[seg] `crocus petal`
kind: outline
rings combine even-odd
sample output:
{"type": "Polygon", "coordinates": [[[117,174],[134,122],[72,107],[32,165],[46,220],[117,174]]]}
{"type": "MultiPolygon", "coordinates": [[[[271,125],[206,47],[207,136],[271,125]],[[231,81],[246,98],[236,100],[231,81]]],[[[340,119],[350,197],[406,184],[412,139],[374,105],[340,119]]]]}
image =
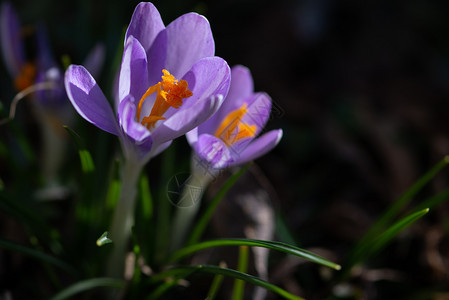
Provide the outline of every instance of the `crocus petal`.
{"type": "Polygon", "coordinates": [[[148,51],[152,45],[154,41],[160,32],[165,29],[163,22],[159,13],[155,6],[151,3],[145,2],[141,2],[136,7],[126,33],[125,38],[125,42],[130,36],[134,36],[143,46],[146,52],[148,51]]]}
{"type": "Polygon", "coordinates": [[[240,65],[238,65],[231,68],[231,76],[232,80],[230,88],[226,98],[223,104],[218,113],[219,113],[221,117],[225,117],[229,113],[234,110],[241,107],[245,99],[246,99],[252,95],[254,90],[253,80],[249,69],[240,65]]]}
{"type": "Polygon", "coordinates": [[[172,140],[169,141],[159,145],[155,145],[151,150],[152,151],[148,154],[148,158],[151,158],[156,156],[162,152],[170,146],[172,142],[172,140]]]}
{"type": "Polygon", "coordinates": [[[166,29],[168,41],[167,57],[166,66],[167,70],[177,78],[181,77],[192,68],[193,65],[199,60],[206,57],[210,57],[214,55],[215,49],[213,38],[209,23],[206,18],[195,13],[188,13],[178,18],[168,25],[166,29]]]}
{"type": "Polygon", "coordinates": [[[274,148],[279,142],[282,137],[283,132],[282,129],[277,130],[273,130],[266,133],[258,138],[254,139],[247,147],[238,151],[238,156],[234,157],[235,161],[232,164],[241,164],[255,159],[265,154],[274,148]]]}
{"type": "Polygon", "coordinates": [[[241,121],[244,124],[252,125],[256,125],[256,130],[255,135],[257,136],[265,126],[267,122],[270,115],[271,109],[271,98],[265,93],[257,93],[245,100],[247,104],[247,113],[243,117],[241,121]]]}
{"type": "Polygon", "coordinates": [[[118,127],[116,119],[111,107],[98,85],[88,71],[84,67],[76,65],[70,65],[65,74],[65,87],[69,98],[73,106],[82,117],[99,128],[112,134],[119,135],[118,127]]]}
{"type": "Polygon", "coordinates": [[[119,85],[119,98],[121,102],[127,95],[131,94],[138,101],[145,92],[148,86],[147,67],[147,60],[145,51],[139,41],[132,36],[130,36],[127,41],[124,51],[120,72],[119,85]]]}
{"type": "Polygon", "coordinates": [[[19,20],[13,8],[9,2],[2,2],[0,10],[0,35],[1,47],[4,58],[5,63],[11,75],[15,78],[20,73],[21,69],[25,62],[25,54],[21,38],[20,25],[19,20]]]}
{"type": "Polygon", "coordinates": [[[163,22],[159,13],[152,3],[148,3],[142,2],[136,7],[126,33],[125,42],[130,36],[134,36],[142,45],[147,55],[148,63],[148,71],[149,85],[153,85],[159,81],[161,76],[161,70],[164,68],[165,64],[167,49],[167,36],[163,22]]]}
{"type": "Polygon", "coordinates": [[[95,78],[99,76],[104,63],[105,57],[105,48],[104,44],[100,43],[97,43],[87,56],[83,64],[93,77],[95,78]]]}
{"type": "MultiPolygon", "coordinates": [[[[221,101],[225,96],[229,88],[230,80],[230,69],[226,62],[222,58],[216,57],[203,58],[195,64],[192,68],[182,79],[187,81],[189,88],[193,94],[192,96],[183,100],[183,105],[178,109],[170,108],[163,116],[168,119],[173,115],[182,110],[190,108],[192,106],[196,106],[198,101],[211,98],[211,96],[218,95],[222,95],[221,101]]],[[[201,113],[200,112],[197,107],[197,113],[201,113]]]]}
{"type": "Polygon", "coordinates": [[[212,135],[207,134],[199,135],[198,142],[196,148],[196,153],[202,160],[206,161],[208,166],[217,169],[226,168],[232,161],[231,155],[228,148],[224,142],[220,139],[212,135]]]}
{"type": "Polygon", "coordinates": [[[187,140],[191,147],[196,148],[196,144],[198,140],[198,127],[196,127],[190,131],[186,133],[186,136],[187,140]]]}
{"type": "Polygon", "coordinates": [[[119,123],[123,131],[133,142],[138,144],[152,137],[147,128],[140,123],[136,122],[135,118],[136,114],[136,106],[134,98],[132,95],[127,95],[122,101],[118,109],[118,115],[119,123]]]}
{"type": "Polygon", "coordinates": [[[182,135],[196,127],[207,119],[217,111],[222,102],[223,96],[219,94],[220,95],[214,95],[207,99],[198,102],[195,106],[191,106],[185,109],[180,110],[157,127],[152,133],[154,140],[160,143],[166,142],[182,135]]]}

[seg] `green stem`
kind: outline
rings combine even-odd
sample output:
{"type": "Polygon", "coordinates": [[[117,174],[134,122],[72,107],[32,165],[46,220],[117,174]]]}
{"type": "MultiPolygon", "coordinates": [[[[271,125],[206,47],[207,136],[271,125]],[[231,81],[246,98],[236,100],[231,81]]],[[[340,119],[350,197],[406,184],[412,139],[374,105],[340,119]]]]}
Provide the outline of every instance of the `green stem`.
{"type": "Polygon", "coordinates": [[[182,191],[174,216],[172,228],[171,250],[172,252],[180,248],[183,244],[185,242],[187,233],[190,229],[193,221],[200,207],[200,202],[206,188],[213,178],[210,173],[193,169],[193,173],[186,182],[182,191]]]}
{"type": "Polygon", "coordinates": [[[107,269],[107,276],[112,277],[119,278],[123,277],[125,256],[129,240],[131,233],[131,229],[134,223],[134,211],[137,192],[137,182],[142,168],[141,164],[133,160],[126,160],[121,173],[121,188],[120,197],[115,208],[110,230],[110,238],[113,243],[113,250],[109,258],[107,269]]]}

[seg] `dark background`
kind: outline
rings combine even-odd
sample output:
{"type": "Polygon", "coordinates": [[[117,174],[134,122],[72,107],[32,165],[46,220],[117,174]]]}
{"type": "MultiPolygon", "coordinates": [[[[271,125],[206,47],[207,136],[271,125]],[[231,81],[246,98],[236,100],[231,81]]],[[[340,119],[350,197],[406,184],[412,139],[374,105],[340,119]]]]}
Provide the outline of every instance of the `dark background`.
{"type": "MultiPolygon", "coordinates": [[[[215,39],[216,54],[227,60],[229,65],[242,64],[252,69],[256,91],[265,91],[272,97],[276,108],[267,129],[282,128],[285,134],[277,148],[256,162],[276,190],[275,210],[280,212],[297,243],[302,247],[317,247],[331,252],[339,261],[383,211],[422,175],[449,152],[449,2],[424,0],[383,1],[281,0],[153,1],[166,24],[183,13],[197,11],[209,19],[215,39]]],[[[356,299],[447,299],[449,291],[445,286],[449,273],[448,215],[447,204],[443,203],[399,238],[383,252],[366,265],[361,273],[354,275],[350,282],[356,299]],[[379,280],[368,276],[370,270],[381,270],[379,280]]],[[[69,55],[73,63],[79,63],[97,41],[103,41],[107,48],[107,57],[100,86],[110,85],[115,58],[122,50],[122,36],[138,1],[12,1],[24,25],[43,21],[47,26],[55,56],[69,55]]],[[[299,272],[291,275],[309,300],[319,293],[323,279],[313,269],[310,277],[299,272]]],[[[9,76],[2,63],[0,76],[1,100],[7,108],[14,94],[9,76]]],[[[447,172],[442,171],[413,203],[447,188],[447,172]]]]}

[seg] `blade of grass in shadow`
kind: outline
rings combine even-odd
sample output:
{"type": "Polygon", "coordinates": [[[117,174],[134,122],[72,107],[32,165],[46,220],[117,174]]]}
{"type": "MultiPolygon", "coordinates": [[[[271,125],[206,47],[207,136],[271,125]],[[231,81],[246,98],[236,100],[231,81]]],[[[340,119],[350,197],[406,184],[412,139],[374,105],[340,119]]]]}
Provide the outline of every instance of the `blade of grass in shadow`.
{"type": "Polygon", "coordinates": [[[90,173],[94,171],[95,169],[94,163],[89,151],[85,148],[84,144],[81,139],[77,133],[67,126],[63,126],[73,139],[77,145],[78,151],[80,158],[82,170],[85,173],[90,173]]]}
{"type": "Polygon", "coordinates": [[[107,287],[121,289],[125,287],[125,281],[123,280],[111,278],[93,278],[85,280],[76,283],[68,287],[61,291],[49,300],[61,300],[66,299],[75,295],[95,288],[102,287],[107,287]]]}
{"type": "Polygon", "coordinates": [[[417,211],[427,208],[431,209],[436,206],[440,204],[442,202],[449,199],[449,189],[447,189],[438,194],[426,199],[420,203],[415,207],[413,208],[417,211]]]}
{"type": "Polygon", "coordinates": [[[352,257],[356,257],[360,255],[359,252],[363,249],[369,246],[374,237],[378,235],[385,230],[385,229],[400,212],[410,201],[427,183],[434,178],[436,174],[449,164],[449,156],[445,156],[441,161],[419,179],[397,200],[390,206],[387,210],[370,228],[360,240],[354,248],[349,256],[349,260],[352,260],[352,257]]]}
{"type": "Polygon", "coordinates": [[[375,254],[385,247],[388,243],[402,231],[408,227],[423,216],[428,213],[429,209],[427,208],[410,214],[396,222],[377,237],[365,243],[364,247],[360,248],[357,256],[353,256],[349,262],[345,265],[345,269],[342,271],[345,276],[350,270],[353,266],[367,259],[375,254]]]}
{"type": "Polygon", "coordinates": [[[195,272],[198,272],[226,276],[242,280],[253,285],[260,286],[281,296],[287,299],[294,300],[302,300],[303,298],[297,296],[290,293],[279,287],[269,283],[257,277],[244,273],[231,269],[210,265],[200,265],[196,266],[185,266],[173,268],[154,276],[159,280],[163,280],[170,277],[183,278],[195,272]]]}
{"type": "Polygon", "coordinates": [[[218,205],[222,199],[228,191],[240,177],[242,175],[247,171],[251,164],[251,162],[231,176],[223,185],[218,193],[209,204],[207,208],[198,221],[193,229],[191,234],[187,242],[187,245],[191,245],[195,243],[200,239],[202,234],[207,226],[210,220],[218,205]]]}
{"type": "Polygon", "coordinates": [[[39,260],[45,263],[47,263],[57,267],[71,274],[75,274],[76,273],[75,269],[63,261],[54,257],[37,250],[30,248],[24,246],[4,239],[0,239],[0,248],[1,248],[22,254],[39,260]]]}
{"type": "Polygon", "coordinates": [[[373,244],[368,250],[365,257],[371,256],[383,249],[388,243],[400,233],[429,212],[429,208],[425,208],[425,209],[418,211],[407,216],[403,218],[394,224],[375,240],[373,244]]]}
{"type": "Polygon", "coordinates": [[[191,245],[183,248],[173,253],[169,258],[169,263],[175,262],[184,257],[201,250],[214,247],[231,246],[249,246],[262,247],[271,249],[301,257],[315,263],[323,265],[336,270],[340,270],[341,269],[340,265],[336,264],[309,251],[280,242],[249,239],[242,239],[237,238],[233,239],[222,239],[203,242],[191,245]]]}
{"type": "MultiPolygon", "coordinates": [[[[216,274],[214,277],[213,281],[209,290],[208,294],[206,298],[208,300],[214,300],[221,286],[224,276],[219,274],[216,274]]],[[[225,268],[227,267],[225,262],[221,262],[218,267],[225,268]]]]}
{"type": "MultiPolygon", "coordinates": [[[[237,271],[242,273],[246,273],[247,272],[248,264],[248,255],[249,257],[248,250],[248,246],[240,246],[239,249],[239,254],[237,271]]],[[[245,281],[243,281],[239,279],[235,279],[234,282],[232,294],[232,300],[242,300],[244,296],[244,287],[245,281]]]]}

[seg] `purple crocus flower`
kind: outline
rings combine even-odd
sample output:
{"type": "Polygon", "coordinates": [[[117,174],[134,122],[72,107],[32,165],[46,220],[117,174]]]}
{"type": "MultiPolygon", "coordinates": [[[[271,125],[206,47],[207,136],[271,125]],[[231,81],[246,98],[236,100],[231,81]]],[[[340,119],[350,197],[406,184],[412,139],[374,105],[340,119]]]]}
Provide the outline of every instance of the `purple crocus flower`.
{"type": "Polygon", "coordinates": [[[274,130],[268,132],[258,137],[265,125],[269,117],[271,109],[271,98],[265,93],[254,93],[253,88],[253,81],[250,72],[246,67],[240,66],[234,66],[231,71],[231,83],[229,91],[222,105],[215,115],[199,126],[191,131],[186,135],[190,144],[201,161],[211,171],[242,164],[255,159],[265,154],[275,147],[279,142],[282,136],[282,129],[274,130]]]}
{"type": "Polygon", "coordinates": [[[219,107],[228,90],[230,82],[230,70],[225,60],[214,56],[214,42],[208,21],[202,16],[195,13],[189,13],[181,16],[165,27],[157,10],[153,4],[142,2],[136,7],[126,33],[124,50],[116,94],[116,115],[113,111],[103,93],[89,72],[83,66],[71,65],[66,72],[65,83],[68,96],[74,107],[82,117],[99,128],[115,135],[119,136],[127,159],[137,158],[139,162],[144,163],[168,147],[173,139],[185,134],[209,118],[219,107]]]}

